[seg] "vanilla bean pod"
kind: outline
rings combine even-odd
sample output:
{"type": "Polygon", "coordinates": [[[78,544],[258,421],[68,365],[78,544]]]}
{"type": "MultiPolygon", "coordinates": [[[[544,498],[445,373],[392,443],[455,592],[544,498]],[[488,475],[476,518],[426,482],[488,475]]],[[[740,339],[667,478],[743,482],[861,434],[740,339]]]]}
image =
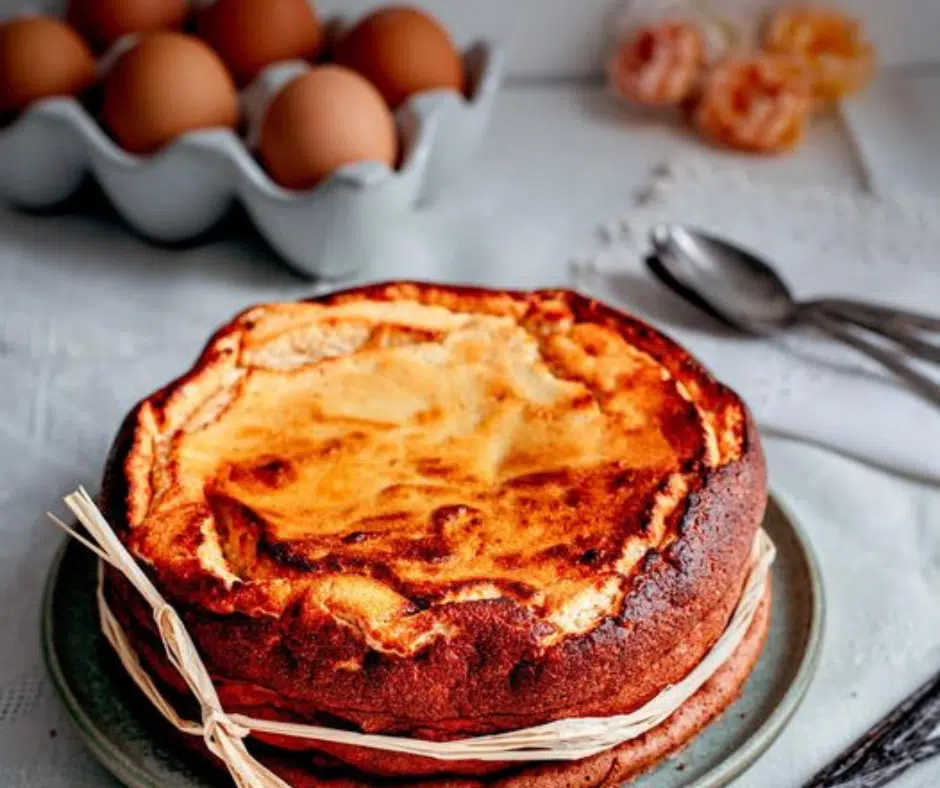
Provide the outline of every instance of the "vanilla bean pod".
{"type": "Polygon", "coordinates": [[[898,778],[901,774],[924,760],[940,755],[940,736],[912,748],[891,761],[875,762],[871,766],[861,770],[852,772],[825,783],[826,788],[882,788],[898,778]]]}
{"type": "Polygon", "coordinates": [[[855,788],[870,788],[884,783],[873,782],[847,783],[845,778],[866,772],[864,765],[868,760],[877,758],[879,762],[885,761],[885,767],[910,755],[940,720],[940,672],[909,696],[832,763],[819,772],[806,784],[804,788],[831,788],[835,786],[851,785],[855,788]]]}

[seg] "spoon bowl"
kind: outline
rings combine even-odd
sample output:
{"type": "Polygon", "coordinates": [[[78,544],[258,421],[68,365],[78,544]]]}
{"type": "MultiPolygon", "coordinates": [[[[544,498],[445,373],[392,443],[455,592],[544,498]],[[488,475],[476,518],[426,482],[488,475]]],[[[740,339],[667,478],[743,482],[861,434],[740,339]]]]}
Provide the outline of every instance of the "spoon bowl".
{"type": "Polygon", "coordinates": [[[755,254],[705,233],[687,229],[678,224],[664,223],[654,226],[650,236],[654,253],[648,264],[653,273],[666,284],[722,322],[747,333],[766,335],[797,324],[801,308],[786,283],[772,268],[755,254]]]}

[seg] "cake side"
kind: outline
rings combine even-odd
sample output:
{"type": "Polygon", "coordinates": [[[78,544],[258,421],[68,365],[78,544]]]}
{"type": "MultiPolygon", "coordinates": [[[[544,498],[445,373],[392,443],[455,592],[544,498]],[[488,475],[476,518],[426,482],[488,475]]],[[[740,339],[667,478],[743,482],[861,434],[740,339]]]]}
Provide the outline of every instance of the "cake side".
{"type": "MultiPolygon", "coordinates": [[[[392,767],[383,771],[400,775],[394,784],[402,788],[605,788],[625,784],[656,767],[663,759],[677,755],[706,727],[738,699],[748,678],[758,662],[769,632],[771,620],[772,590],[769,584],[764,598],[745,637],[731,656],[690,700],[659,726],[643,735],[602,753],[579,761],[506,765],[482,763],[447,763],[443,770],[439,762],[429,761],[426,771],[403,765],[394,753],[358,749],[359,758],[328,756],[315,752],[278,751],[271,748],[257,753],[265,765],[296,788],[363,788],[374,784],[374,775],[384,772],[374,764],[391,762],[392,767]]],[[[171,668],[164,658],[156,657],[151,666],[163,665],[153,674],[181,709],[191,697],[186,690],[176,687],[171,668]]],[[[208,752],[200,739],[168,730],[181,744],[221,769],[223,765],[208,752]]]]}

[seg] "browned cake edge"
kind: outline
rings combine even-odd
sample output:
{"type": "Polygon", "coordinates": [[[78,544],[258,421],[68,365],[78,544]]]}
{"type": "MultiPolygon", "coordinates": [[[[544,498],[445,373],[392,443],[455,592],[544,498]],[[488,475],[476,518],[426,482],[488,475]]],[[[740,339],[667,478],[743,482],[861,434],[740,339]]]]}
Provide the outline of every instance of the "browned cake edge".
{"type": "MultiPolygon", "coordinates": [[[[765,594],[746,635],[731,656],[702,687],[665,722],[642,736],[581,761],[516,765],[479,777],[445,774],[448,764],[436,764],[442,775],[416,779],[404,778],[379,782],[336,761],[319,759],[311,754],[295,755],[280,755],[269,749],[256,753],[264,764],[294,788],[369,788],[383,784],[391,788],[609,788],[628,783],[656,767],[666,758],[675,757],[739,698],[748,679],[759,661],[769,633],[771,620],[772,588],[769,582],[765,594]]],[[[223,765],[209,753],[200,738],[183,734],[167,726],[165,730],[177,742],[221,770],[223,765]]]]}

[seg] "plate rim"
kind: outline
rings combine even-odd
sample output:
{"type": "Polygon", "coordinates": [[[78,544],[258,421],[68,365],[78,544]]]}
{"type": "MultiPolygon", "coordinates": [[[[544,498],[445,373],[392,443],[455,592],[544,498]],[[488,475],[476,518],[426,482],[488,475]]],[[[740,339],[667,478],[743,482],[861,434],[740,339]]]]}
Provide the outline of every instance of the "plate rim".
{"type": "Polygon", "coordinates": [[[164,788],[155,778],[136,762],[115,747],[89,716],[73,693],[55,650],[55,636],[52,612],[55,593],[62,564],[74,540],[66,535],[57,549],[46,576],[40,610],[41,622],[41,646],[42,656],[59,698],[65,707],[82,742],[92,753],[100,765],[128,788],[164,788]]]}
{"type": "MultiPolygon", "coordinates": [[[[767,506],[777,506],[795,537],[809,573],[811,610],[807,635],[799,665],[784,694],[769,716],[724,760],[683,788],[723,788],[742,775],[768,750],[781,734],[800,706],[817,672],[821,660],[827,605],[819,560],[805,529],[772,484],[768,493],[767,506]]],[[[82,741],[103,768],[129,788],[162,788],[162,783],[149,772],[114,746],[89,716],[73,693],[56,653],[52,611],[54,598],[61,567],[73,539],[65,537],[57,549],[46,576],[40,609],[42,655],[57,693],[82,741]]]]}
{"type": "Polygon", "coordinates": [[[786,520],[788,526],[795,534],[808,569],[812,606],[807,637],[800,663],[788,688],[773,711],[749,737],[723,761],[684,788],[722,788],[745,773],[777,740],[801,705],[818,670],[822,654],[827,606],[820,563],[806,531],[789,506],[783,502],[775,487],[771,486],[768,495],[768,504],[776,505],[786,520]]]}

